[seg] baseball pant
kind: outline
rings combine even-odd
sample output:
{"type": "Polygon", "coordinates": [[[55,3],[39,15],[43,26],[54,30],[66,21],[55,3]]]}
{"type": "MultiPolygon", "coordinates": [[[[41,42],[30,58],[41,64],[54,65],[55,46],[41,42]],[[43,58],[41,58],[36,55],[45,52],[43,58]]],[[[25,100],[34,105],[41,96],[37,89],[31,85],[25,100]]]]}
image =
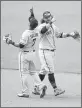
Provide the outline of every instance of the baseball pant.
{"type": "Polygon", "coordinates": [[[55,51],[46,50],[40,49],[39,50],[39,56],[41,64],[41,69],[39,73],[42,74],[47,75],[45,74],[50,74],[54,73],[54,63],[55,55],[55,51]]]}
{"type": "Polygon", "coordinates": [[[21,74],[22,84],[22,91],[24,94],[28,94],[29,92],[29,86],[28,81],[29,83],[28,78],[29,80],[29,76],[30,74],[33,78],[36,85],[38,86],[39,90],[41,90],[44,85],[41,81],[37,73],[36,72],[35,63],[34,65],[35,61],[35,58],[34,60],[35,56],[35,52],[31,51],[32,52],[20,52],[19,55],[19,70],[21,74]]]}

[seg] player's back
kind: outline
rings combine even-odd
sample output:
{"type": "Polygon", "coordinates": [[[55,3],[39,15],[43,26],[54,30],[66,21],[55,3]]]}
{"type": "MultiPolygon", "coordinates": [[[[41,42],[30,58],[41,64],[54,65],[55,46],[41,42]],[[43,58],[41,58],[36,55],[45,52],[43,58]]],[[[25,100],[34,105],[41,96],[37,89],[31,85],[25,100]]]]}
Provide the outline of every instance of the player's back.
{"type": "Polygon", "coordinates": [[[35,48],[35,43],[37,35],[39,35],[34,31],[36,30],[25,30],[22,35],[22,37],[20,41],[23,45],[25,45],[23,49],[22,47],[22,51],[27,51],[36,49],[35,48]]]}

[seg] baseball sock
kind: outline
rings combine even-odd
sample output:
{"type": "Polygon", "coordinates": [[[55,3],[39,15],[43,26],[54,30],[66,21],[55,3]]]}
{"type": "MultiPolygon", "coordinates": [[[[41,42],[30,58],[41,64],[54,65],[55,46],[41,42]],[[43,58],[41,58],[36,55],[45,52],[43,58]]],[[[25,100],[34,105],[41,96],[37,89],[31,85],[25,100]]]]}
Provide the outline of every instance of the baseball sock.
{"type": "Polygon", "coordinates": [[[44,80],[45,76],[46,75],[40,74],[39,75],[39,76],[42,82],[44,80]]]}
{"type": "Polygon", "coordinates": [[[54,74],[55,73],[50,73],[52,74],[48,74],[48,77],[49,81],[54,89],[57,88],[55,79],[54,74]]]}

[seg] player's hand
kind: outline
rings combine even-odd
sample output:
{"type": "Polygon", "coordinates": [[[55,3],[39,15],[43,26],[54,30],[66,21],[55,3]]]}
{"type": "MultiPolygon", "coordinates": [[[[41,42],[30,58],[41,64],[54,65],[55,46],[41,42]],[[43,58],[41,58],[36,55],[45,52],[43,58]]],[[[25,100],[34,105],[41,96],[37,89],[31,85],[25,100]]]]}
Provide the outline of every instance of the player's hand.
{"type": "Polygon", "coordinates": [[[55,17],[52,17],[51,23],[52,22],[53,24],[56,20],[55,17]]]}
{"type": "Polygon", "coordinates": [[[8,45],[12,43],[12,38],[11,34],[7,34],[3,36],[3,40],[7,45],[8,43],[8,45]]]}
{"type": "Polygon", "coordinates": [[[33,6],[30,10],[31,13],[33,13],[33,6]]]}
{"type": "Polygon", "coordinates": [[[75,31],[71,33],[71,37],[76,40],[79,41],[80,41],[80,35],[78,31],[75,31]]]}
{"type": "Polygon", "coordinates": [[[6,40],[6,44],[9,44],[7,45],[12,44],[12,40],[8,38],[6,40]]]}
{"type": "Polygon", "coordinates": [[[48,22],[51,24],[55,22],[56,21],[55,17],[51,17],[53,18],[48,22]]]}

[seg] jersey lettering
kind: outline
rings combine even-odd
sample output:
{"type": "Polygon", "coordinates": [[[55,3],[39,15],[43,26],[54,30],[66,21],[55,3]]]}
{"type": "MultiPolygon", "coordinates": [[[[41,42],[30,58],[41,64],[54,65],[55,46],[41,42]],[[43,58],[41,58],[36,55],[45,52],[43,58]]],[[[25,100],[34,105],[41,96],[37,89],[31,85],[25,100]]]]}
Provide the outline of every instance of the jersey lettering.
{"type": "Polygon", "coordinates": [[[49,30],[45,33],[46,36],[52,34],[52,32],[53,31],[49,30]]]}
{"type": "Polygon", "coordinates": [[[30,37],[33,38],[37,37],[38,35],[38,33],[33,33],[35,34],[31,34],[30,37]]]}

